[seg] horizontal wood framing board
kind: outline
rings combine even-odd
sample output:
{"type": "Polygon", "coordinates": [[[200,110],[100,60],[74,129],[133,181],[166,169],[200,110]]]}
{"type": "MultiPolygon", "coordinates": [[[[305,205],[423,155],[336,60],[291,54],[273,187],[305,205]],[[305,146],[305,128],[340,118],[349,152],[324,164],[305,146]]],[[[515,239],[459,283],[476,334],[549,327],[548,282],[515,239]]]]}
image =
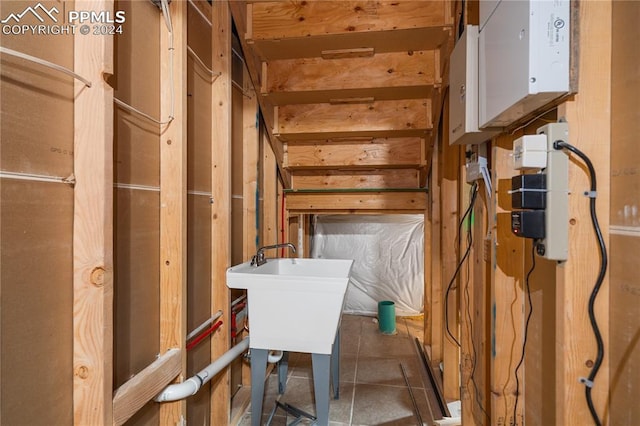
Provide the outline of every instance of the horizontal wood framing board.
{"type": "Polygon", "coordinates": [[[297,171],[292,174],[292,186],[293,190],[354,188],[359,189],[390,188],[412,188],[419,187],[419,172],[414,169],[376,169],[372,170],[333,170],[329,171],[315,170],[307,170],[297,171]]]}
{"type": "Polygon", "coordinates": [[[321,141],[307,141],[288,145],[285,157],[284,166],[291,170],[309,168],[371,167],[386,168],[397,168],[426,166],[426,161],[422,156],[424,152],[422,148],[423,139],[416,137],[410,138],[379,138],[366,141],[343,142],[321,141]]]}
{"type": "Polygon", "coordinates": [[[360,2],[354,1],[324,2],[320,1],[262,2],[249,4],[250,11],[247,15],[251,17],[248,23],[252,39],[282,39],[294,37],[304,37],[340,33],[349,33],[442,26],[447,23],[447,8],[444,1],[397,1],[360,2]]]}
{"type": "Polygon", "coordinates": [[[270,60],[309,57],[318,57],[330,55],[335,56],[337,51],[344,51],[362,48],[373,49],[377,53],[400,51],[420,51],[438,49],[450,36],[450,28],[445,26],[438,27],[403,29],[405,30],[372,31],[368,32],[321,35],[311,37],[303,36],[295,38],[267,40],[256,40],[248,39],[247,43],[253,48],[262,60],[270,60]]]}
{"type": "Polygon", "coordinates": [[[368,191],[329,191],[313,192],[309,191],[299,192],[285,192],[286,209],[291,213],[336,213],[340,212],[349,213],[367,213],[382,212],[391,213],[408,212],[419,213],[425,211],[427,204],[427,196],[426,191],[408,190],[386,191],[373,189],[368,191]]]}
{"type": "Polygon", "coordinates": [[[267,96],[276,105],[288,103],[309,103],[330,102],[336,99],[365,98],[370,97],[376,100],[429,97],[435,81],[435,51],[404,51],[378,54],[371,57],[342,59],[303,58],[265,62],[262,67],[263,96],[267,96]]]}
{"type": "Polygon", "coordinates": [[[375,101],[406,99],[431,98],[434,92],[433,86],[429,85],[423,86],[383,87],[370,88],[340,89],[305,91],[263,93],[262,98],[275,106],[291,104],[307,104],[320,103],[343,104],[369,104],[375,101]]]}
{"type": "Polygon", "coordinates": [[[433,127],[431,121],[431,101],[427,99],[412,99],[410,100],[386,101],[374,102],[370,104],[344,104],[338,105],[322,104],[288,105],[277,107],[275,113],[274,134],[284,141],[291,140],[307,140],[356,136],[395,137],[423,136],[433,127]]]}
{"type": "Polygon", "coordinates": [[[113,421],[114,425],[120,425],[124,423],[142,407],[163,389],[181,372],[182,366],[182,357],[180,349],[170,349],[155,361],[116,390],[113,400],[113,421]]]}

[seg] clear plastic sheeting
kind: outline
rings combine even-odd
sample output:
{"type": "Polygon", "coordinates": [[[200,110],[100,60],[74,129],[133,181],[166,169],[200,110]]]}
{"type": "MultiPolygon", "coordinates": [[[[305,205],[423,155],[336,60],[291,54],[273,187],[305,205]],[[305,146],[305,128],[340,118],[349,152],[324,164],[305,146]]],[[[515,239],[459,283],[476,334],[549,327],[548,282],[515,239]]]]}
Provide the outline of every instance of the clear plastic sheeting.
{"type": "Polygon", "coordinates": [[[396,315],[403,316],[417,315],[423,312],[424,278],[424,215],[321,215],[315,217],[311,254],[312,258],[331,258],[354,259],[351,277],[345,299],[344,313],[376,315],[378,301],[388,300],[395,302],[396,315]]]}

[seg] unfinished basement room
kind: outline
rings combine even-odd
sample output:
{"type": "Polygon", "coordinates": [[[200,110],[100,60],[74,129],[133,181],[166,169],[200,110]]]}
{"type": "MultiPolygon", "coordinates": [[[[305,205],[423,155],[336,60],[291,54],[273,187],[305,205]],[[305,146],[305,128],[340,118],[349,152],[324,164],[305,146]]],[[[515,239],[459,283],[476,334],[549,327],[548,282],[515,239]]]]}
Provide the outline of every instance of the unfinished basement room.
{"type": "Polygon", "coordinates": [[[640,0],[1,0],[0,9],[0,426],[279,426],[286,425],[345,426],[640,426],[640,236],[640,85],[640,0]]]}

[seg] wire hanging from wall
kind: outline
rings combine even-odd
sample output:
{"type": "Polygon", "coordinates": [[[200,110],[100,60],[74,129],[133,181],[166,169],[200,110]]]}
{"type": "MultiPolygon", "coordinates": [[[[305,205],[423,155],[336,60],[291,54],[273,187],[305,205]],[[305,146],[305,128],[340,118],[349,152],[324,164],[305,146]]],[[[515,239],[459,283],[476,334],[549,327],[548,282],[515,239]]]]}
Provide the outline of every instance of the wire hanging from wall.
{"type": "MultiPolygon", "coordinates": [[[[464,290],[464,292],[466,299],[466,310],[468,322],[470,340],[472,352],[472,369],[468,380],[473,384],[476,402],[481,410],[489,421],[490,417],[484,406],[480,397],[479,389],[475,380],[475,375],[477,364],[477,352],[473,336],[473,322],[471,314],[469,288],[470,274],[470,262],[467,262],[467,278],[464,290]]],[[[473,245],[473,235],[471,226],[469,226],[467,230],[467,244],[469,248],[473,245]]]]}
{"type": "Polygon", "coordinates": [[[516,424],[517,408],[520,395],[519,394],[520,382],[518,376],[518,371],[523,364],[525,359],[526,349],[528,338],[528,333],[530,321],[533,313],[533,307],[530,286],[530,277],[536,266],[536,244],[532,244],[532,265],[525,278],[525,290],[527,295],[527,299],[529,307],[529,311],[526,318],[523,340],[521,357],[514,371],[515,380],[516,382],[515,399],[513,415],[514,424],[516,424]]]}
{"type": "MultiPolygon", "coordinates": [[[[448,302],[449,296],[456,278],[462,266],[470,253],[471,245],[468,245],[466,251],[458,264],[452,277],[447,287],[445,295],[445,325],[447,333],[454,343],[459,347],[461,347],[460,343],[451,332],[448,319],[448,302]]],[[[478,190],[478,186],[477,182],[474,182],[471,188],[471,197],[469,205],[461,219],[458,228],[458,241],[460,238],[463,222],[469,215],[469,228],[471,225],[471,215],[477,196],[478,190]]]]}
{"type": "Polygon", "coordinates": [[[0,52],[5,54],[23,59],[56,70],[72,77],[84,83],[86,87],[92,87],[92,82],[71,70],[60,65],[47,61],[43,59],[20,52],[4,47],[0,46],[0,52]]]}
{"type": "Polygon", "coordinates": [[[223,73],[219,72],[215,72],[207,66],[204,62],[196,53],[191,47],[187,46],[187,51],[192,58],[207,72],[212,76],[214,77],[211,81],[212,83],[223,73]]]}
{"type": "Polygon", "coordinates": [[[173,29],[169,8],[167,0],[161,0],[161,9],[168,32],[169,48],[169,68],[170,102],[171,106],[169,115],[166,121],[159,120],[131,105],[117,98],[113,98],[115,104],[126,110],[137,114],[147,119],[152,122],[162,126],[164,125],[168,125],[174,120],[175,106],[175,97],[174,76],[173,72],[174,64],[174,52],[173,29]]]}

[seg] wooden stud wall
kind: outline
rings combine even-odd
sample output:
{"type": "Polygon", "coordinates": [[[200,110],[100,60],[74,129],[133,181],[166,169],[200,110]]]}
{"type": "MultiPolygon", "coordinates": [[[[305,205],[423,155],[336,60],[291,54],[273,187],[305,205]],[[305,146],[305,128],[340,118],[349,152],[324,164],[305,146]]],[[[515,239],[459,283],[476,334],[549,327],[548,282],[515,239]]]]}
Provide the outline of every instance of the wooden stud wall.
{"type": "MultiPolygon", "coordinates": [[[[212,137],[211,120],[212,82],[216,77],[211,71],[211,7],[206,1],[187,3],[187,41],[189,48],[187,60],[187,165],[187,294],[187,332],[190,332],[212,316],[217,310],[212,312],[211,265],[211,167],[212,137]]],[[[206,424],[210,418],[210,386],[204,386],[197,394],[187,399],[187,409],[186,418],[189,423],[206,424]]],[[[187,352],[187,377],[191,377],[211,362],[211,348],[206,339],[187,352]]]]}
{"type": "MultiPolygon", "coordinates": [[[[213,380],[210,394],[189,409],[184,402],[159,405],[147,402],[171,380],[182,380],[206,358],[215,359],[229,348],[228,327],[223,327],[187,370],[184,335],[196,319],[186,318],[187,295],[193,278],[205,275],[212,297],[199,311],[204,317],[221,308],[227,325],[230,296],[223,274],[231,261],[231,99],[231,20],[228,2],[213,2],[211,43],[189,45],[213,69],[212,84],[198,80],[208,74],[194,58],[187,60],[187,14],[210,11],[206,3],[171,2],[174,44],[173,61],[169,60],[168,35],[160,12],[150,2],[111,2],[106,0],[77,0],[74,7],[89,10],[124,10],[140,24],[117,40],[114,53],[109,37],[76,36],[71,50],[69,38],[19,41],[5,36],[2,43],[46,57],[50,54],[92,82],[91,88],[56,75],[42,80],[40,67],[3,57],[2,89],[2,289],[1,422],[111,424],[177,424],[190,414],[215,426],[230,423],[230,374],[225,371],[213,380]],[[62,389],[57,395],[24,385],[12,396],[5,388],[17,383],[15,348],[27,348],[29,343],[12,325],[22,314],[16,307],[32,290],[27,281],[40,282],[44,277],[30,275],[35,268],[17,248],[35,247],[30,232],[46,242],[47,252],[37,259],[52,270],[62,265],[74,274],[55,273],[73,284],[73,300],[56,296],[54,303],[32,298],[33,316],[42,305],[61,326],[54,344],[27,322],[24,333],[33,332],[42,353],[55,346],[55,362],[36,356],[34,365],[53,372],[41,389],[62,389]],[[173,114],[171,124],[159,126],[118,107],[113,121],[113,85],[116,97],[163,120],[173,114]],[[190,267],[191,243],[195,252],[206,253],[210,266],[201,270],[190,267]],[[19,112],[38,110],[42,119],[33,127],[19,112]],[[17,180],[16,175],[44,176],[57,182],[17,180]],[[198,91],[189,108],[185,93],[198,91]],[[209,234],[196,243],[198,229],[209,234]],[[50,215],[38,215],[44,205],[50,215]]],[[[463,178],[460,147],[450,147],[445,136],[432,149],[424,141],[440,118],[422,93],[407,101],[372,99],[334,98],[342,83],[328,72],[323,85],[311,86],[293,76],[318,74],[314,59],[277,58],[274,38],[290,36],[288,56],[301,51],[306,33],[327,31],[320,24],[328,2],[310,2],[293,15],[288,2],[260,2],[248,4],[243,14],[273,14],[272,26],[246,27],[248,42],[277,59],[252,77],[275,106],[293,90],[306,90],[333,101],[332,112],[319,103],[283,106],[263,112],[277,121],[261,138],[261,151],[251,145],[258,140],[255,112],[258,97],[243,98],[242,258],[246,258],[260,245],[289,241],[300,235],[307,250],[309,213],[425,212],[425,241],[432,243],[425,251],[425,341],[434,364],[444,362],[444,395],[463,400],[463,424],[547,424],[580,425],[591,421],[578,377],[587,376],[595,355],[595,345],[585,308],[597,271],[598,257],[588,216],[587,179],[583,165],[572,155],[570,165],[570,259],[561,265],[538,258],[530,282],[533,314],[525,360],[516,378],[528,309],[525,279],[531,265],[531,243],[510,234],[509,178],[520,172],[512,168],[510,155],[514,138],[534,132],[548,117],[491,141],[490,161],[494,190],[489,199],[481,183],[474,211],[472,252],[449,297],[449,316],[444,317],[446,287],[466,247],[463,235],[458,246],[458,221],[469,200],[463,178]],[[409,149],[420,150],[420,163],[431,164],[431,191],[381,191],[385,182],[413,182],[425,178],[412,169],[385,170],[384,165],[411,166],[388,133],[402,129],[409,138],[409,149]],[[278,174],[278,159],[285,159],[285,147],[268,141],[270,131],[287,140],[286,165],[306,169],[290,182],[287,173],[278,174]],[[367,122],[371,109],[389,111],[398,120],[367,122]],[[296,29],[286,20],[307,18],[305,34],[289,34],[296,29]],[[362,189],[351,193],[319,191],[337,185],[362,189]],[[445,332],[445,320],[462,345],[459,350],[445,332]],[[325,169],[343,166],[362,168],[327,175],[325,169]],[[280,81],[278,67],[292,67],[292,77],[280,81]],[[365,128],[347,121],[342,113],[367,123],[365,128]],[[261,198],[255,210],[251,202],[258,187],[261,198]],[[370,136],[373,128],[374,138],[366,141],[343,138],[370,136]]],[[[616,7],[610,2],[582,2],[578,8],[581,40],[579,93],[558,107],[558,115],[569,122],[571,142],[590,156],[598,172],[598,215],[607,243],[613,208],[622,202],[609,193],[620,170],[611,170],[611,36],[616,7]]],[[[635,365],[628,335],[616,336],[617,304],[635,287],[621,265],[633,263],[627,255],[623,262],[612,259],[611,276],[620,287],[610,301],[607,279],[598,297],[596,314],[608,351],[593,390],[597,412],[611,424],[624,423],[633,400],[620,395],[621,368],[635,365]],[[610,391],[621,399],[608,400],[610,391]]],[[[424,16],[407,14],[403,3],[385,1],[379,13],[391,10],[386,23],[399,19],[399,37],[413,39],[416,34],[442,42],[448,20],[432,21],[433,28],[416,30],[424,16]]],[[[404,81],[402,87],[436,92],[446,85],[446,62],[418,40],[413,54],[426,54],[436,73],[404,81]]],[[[356,43],[373,28],[360,27],[357,18],[346,43],[354,43],[350,52],[324,52],[327,57],[368,55],[356,43]]],[[[636,246],[627,234],[611,238],[618,257],[636,246]]],[[[379,55],[382,63],[396,63],[396,76],[403,75],[402,54],[379,55]]],[[[449,2],[428,2],[428,8],[450,8],[449,2]]],[[[249,66],[262,63],[250,54],[246,59],[249,66]]],[[[8,14],[7,2],[2,2],[0,16],[8,14]]],[[[614,232],[631,232],[617,223],[614,232]]]]}
{"type": "MultiPolygon", "coordinates": [[[[74,329],[74,424],[111,424],[113,417],[112,408],[113,298],[113,90],[102,77],[113,73],[113,41],[111,37],[77,34],[74,39],[75,71],[93,81],[90,88],[78,80],[75,85],[76,94],[74,105],[74,174],[76,182],[74,190],[73,271],[74,305],[73,325],[74,329]]],[[[113,3],[106,1],[77,1],[74,6],[82,10],[113,10],[113,3]]]]}
{"type": "MultiPolygon", "coordinates": [[[[225,273],[230,264],[231,243],[230,239],[231,235],[231,114],[232,85],[231,80],[231,19],[228,2],[214,2],[212,10],[212,46],[213,52],[211,69],[222,74],[213,83],[212,100],[212,135],[215,142],[212,153],[212,188],[213,206],[211,214],[212,226],[212,284],[213,288],[212,309],[228,310],[230,305],[230,294],[226,286],[225,273]]],[[[210,424],[227,424],[230,418],[230,375],[228,370],[218,375],[212,382],[210,424]]],[[[211,339],[211,349],[212,359],[217,358],[229,349],[229,334],[226,326],[211,339]]],[[[228,314],[222,317],[227,323],[231,323],[228,314]]]]}
{"type": "MultiPolygon", "coordinates": [[[[187,268],[186,260],[187,248],[187,148],[186,92],[187,28],[187,7],[185,2],[172,2],[170,7],[173,43],[168,42],[170,35],[165,24],[161,21],[160,41],[161,81],[166,83],[161,91],[161,117],[173,117],[160,138],[160,353],[163,354],[170,349],[177,348],[182,350],[182,372],[186,372],[186,352],[185,348],[186,332],[187,268]]],[[[186,400],[160,405],[160,424],[174,424],[180,422],[186,415],[186,400]]],[[[178,381],[186,379],[182,373],[178,381]]]]}
{"type": "MultiPolygon", "coordinates": [[[[556,270],[556,296],[557,306],[556,316],[557,338],[559,343],[556,347],[556,399],[559,403],[556,410],[556,424],[571,424],[578,419],[590,419],[584,395],[584,386],[575,377],[587,377],[596,355],[595,339],[591,330],[586,308],[598,272],[599,262],[598,248],[589,218],[589,199],[582,194],[589,188],[589,180],[583,164],[572,156],[569,171],[569,248],[568,261],[556,270]]],[[[575,98],[559,106],[558,115],[569,123],[569,142],[584,152],[592,160],[597,176],[597,213],[605,243],[609,244],[610,200],[611,64],[612,2],[586,2],[580,4],[579,13],[580,26],[579,91],[575,98]]],[[[609,374],[609,356],[606,356],[597,376],[592,392],[595,408],[602,419],[607,405],[609,374]]],[[[608,324],[609,288],[607,276],[598,297],[595,312],[599,327],[602,331],[605,349],[609,341],[608,324]]]]}
{"type": "MultiPolygon", "coordinates": [[[[570,162],[570,260],[561,265],[539,258],[529,280],[532,306],[528,305],[525,279],[532,266],[531,243],[513,236],[510,231],[510,177],[521,172],[513,169],[511,157],[512,141],[523,134],[533,134],[538,127],[556,119],[552,112],[520,129],[491,141],[490,164],[493,174],[493,198],[488,200],[481,185],[475,210],[469,287],[460,287],[460,309],[455,315],[461,318],[462,346],[460,364],[462,375],[463,424],[557,424],[576,425],[590,422],[584,395],[584,387],[576,378],[587,376],[595,353],[594,337],[587,317],[587,300],[597,273],[598,255],[588,217],[588,200],[580,195],[588,186],[585,170],[578,160],[570,162]],[[532,313],[524,362],[518,371],[519,387],[516,395],[516,367],[521,357],[526,317],[531,308],[532,313]],[[519,406],[514,413],[516,397],[519,406]],[[579,281],[590,285],[574,285],[579,281]]],[[[610,66],[597,58],[610,58],[610,19],[595,19],[611,14],[611,4],[607,2],[580,4],[579,11],[580,41],[581,45],[579,95],[559,106],[558,113],[569,121],[571,143],[586,151],[596,166],[598,173],[598,209],[600,224],[606,229],[609,219],[609,160],[608,143],[610,116],[608,112],[610,66]]],[[[438,282],[437,272],[439,250],[432,245],[431,319],[424,322],[432,327],[425,331],[425,343],[430,345],[434,362],[440,352],[438,333],[445,329],[444,324],[432,325],[438,311],[438,282]]],[[[608,360],[606,356],[593,392],[598,413],[604,418],[609,415],[604,398],[608,390],[608,360]]],[[[453,203],[465,186],[446,192],[440,188],[447,180],[441,180],[430,185],[434,204],[453,203]]],[[[599,294],[596,312],[606,345],[608,319],[605,308],[608,303],[607,281],[599,294]]],[[[431,240],[446,240],[446,223],[437,224],[437,216],[431,215],[431,240]],[[435,235],[444,232],[440,239],[435,235]]],[[[445,394],[447,390],[447,377],[456,373],[447,372],[445,348],[445,394]]],[[[452,361],[450,368],[457,370],[458,364],[452,361]]],[[[444,155],[445,162],[454,160],[444,155]]],[[[440,164],[434,163],[433,173],[440,164]]]]}

